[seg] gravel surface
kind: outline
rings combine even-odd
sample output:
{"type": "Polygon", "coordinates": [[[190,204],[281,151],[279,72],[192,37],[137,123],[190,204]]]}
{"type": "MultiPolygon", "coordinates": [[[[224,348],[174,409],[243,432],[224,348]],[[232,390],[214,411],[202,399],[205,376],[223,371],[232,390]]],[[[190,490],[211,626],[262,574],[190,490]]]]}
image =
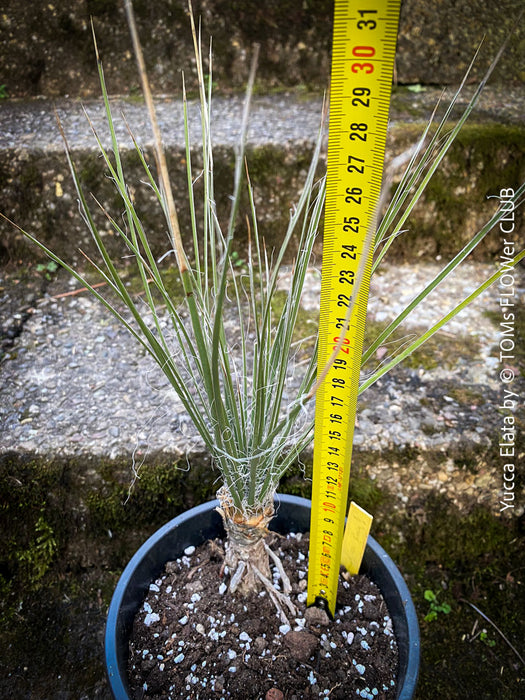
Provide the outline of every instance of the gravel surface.
{"type": "MultiPolygon", "coordinates": [[[[66,295],[76,288],[65,277],[54,284],[53,293],[38,298],[39,290],[34,290],[35,298],[28,311],[27,288],[11,279],[0,281],[2,322],[4,331],[4,357],[0,367],[0,387],[1,451],[68,456],[122,457],[140,460],[147,453],[168,455],[174,458],[203,456],[204,448],[180,402],[155,364],[135,347],[132,340],[95,301],[85,294],[66,295]]],[[[502,395],[499,360],[495,346],[499,341],[499,329],[484,312],[499,309],[497,288],[487,291],[476,304],[453,320],[437,344],[438,362],[436,366],[400,367],[374,385],[362,396],[355,439],[357,449],[379,459],[370,468],[372,475],[406,498],[411,494],[402,483],[402,469],[393,472],[381,463],[381,456],[396,450],[414,449],[422,456],[418,470],[430,470],[424,479],[432,485],[462,493],[466,477],[470,495],[483,484],[486,492],[478,497],[496,505],[500,486],[496,476],[499,466],[474,478],[457,469],[453,451],[486,451],[497,442],[500,426],[498,408],[502,395]],[[437,473],[423,455],[448,455],[437,473]]],[[[369,319],[383,322],[387,307],[392,315],[438,270],[437,264],[394,266],[376,277],[372,284],[369,319]]],[[[416,313],[405,328],[409,333],[436,319],[451,305],[451,299],[461,298],[494,269],[492,265],[474,264],[466,266],[463,274],[447,281],[445,294],[429,297],[426,314],[416,313]]],[[[312,269],[303,303],[315,317],[320,286],[320,274],[312,269]]],[[[380,348],[378,362],[384,358],[380,348]]],[[[408,482],[415,476],[407,472],[408,482]]]]}
{"type": "MultiPolygon", "coordinates": [[[[39,149],[43,151],[63,151],[63,145],[56,122],[55,108],[63,123],[66,134],[74,149],[93,148],[93,136],[84,112],[84,107],[96,129],[105,139],[105,119],[103,103],[99,100],[88,100],[84,103],[74,100],[60,99],[56,101],[45,99],[11,101],[0,104],[0,149],[39,149]]],[[[260,146],[271,144],[282,146],[288,143],[311,141],[316,138],[320,122],[322,99],[314,96],[302,97],[292,93],[253,97],[247,141],[260,146]]],[[[476,108],[475,121],[523,124],[525,101],[525,90],[518,88],[488,87],[482,95],[476,108]]],[[[417,93],[402,90],[394,93],[390,113],[390,122],[392,126],[399,122],[427,121],[443,93],[440,89],[428,87],[417,93]]],[[[213,140],[216,145],[235,146],[240,129],[243,105],[243,96],[213,97],[213,140]]],[[[114,97],[111,102],[118,138],[132,147],[123,115],[141,145],[151,145],[151,131],[147,121],[145,106],[141,103],[114,97]]],[[[169,96],[156,98],[156,107],[160,126],[166,146],[182,145],[184,141],[182,103],[180,99],[169,96]]],[[[200,131],[200,108],[196,101],[190,99],[188,108],[191,138],[197,144],[200,131]]],[[[458,101],[458,105],[465,105],[475,89],[467,85],[458,101]]],[[[449,89],[442,104],[446,104],[453,96],[453,90],[449,89]]]]}
{"type": "MultiPolygon", "coordinates": [[[[54,103],[48,100],[34,100],[10,103],[0,110],[0,149],[13,148],[41,149],[45,151],[63,150],[63,143],[56,123],[55,108],[63,124],[65,132],[75,149],[93,148],[93,135],[85,111],[89,116],[94,127],[104,139],[106,135],[104,105],[100,100],[91,100],[82,105],[79,101],[61,100],[54,103]]],[[[250,117],[249,140],[260,145],[271,144],[283,144],[315,138],[319,128],[322,103],[321,99],[298,100],[292,96],[283,95],[278,97],[261,97],[253,99],[250,117]]],[[[243,97],[213,98],[213,139],[215,144],[232,147],[238,143],[243,109],[243,97]]],[[[121,141],[133,147],[127,130],[126,121],[140,144],[146,146],[152,143],[151,131],[144,106],[141,102],[135,103],[116,98],[111,100],[117,135],[121,141]]],[[[156,103],[157,115],[166,148],[172,145],[180,146],[184,144],[182,100],[170,98],[157,98],[156,103]]],[[[198,142],[201,126],[200,105],[195,101],[190,101],[188,106],[190,131],[193,141],[198,142]]]]}

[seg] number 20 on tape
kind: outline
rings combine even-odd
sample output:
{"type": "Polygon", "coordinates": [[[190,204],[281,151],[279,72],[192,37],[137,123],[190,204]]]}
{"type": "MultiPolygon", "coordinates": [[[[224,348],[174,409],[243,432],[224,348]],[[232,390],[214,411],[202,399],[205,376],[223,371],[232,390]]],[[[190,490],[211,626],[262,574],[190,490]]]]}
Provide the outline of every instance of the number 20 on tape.
{"type": "Polygon", "coordinates": [[[321,604],[334,615],[345,518],[365,321],[373,245],[367,250],[380,194],[400,4],[400,0],[336,0],[334,19],[324,238],[323,251],[318,364],[320,372],[326,367],[335,348],[341,347],[317,393],[314,440],[314,457],[308,588],[308,605],[321,604]],[[355,284],[362,267],[360,285],[355,284]]]}

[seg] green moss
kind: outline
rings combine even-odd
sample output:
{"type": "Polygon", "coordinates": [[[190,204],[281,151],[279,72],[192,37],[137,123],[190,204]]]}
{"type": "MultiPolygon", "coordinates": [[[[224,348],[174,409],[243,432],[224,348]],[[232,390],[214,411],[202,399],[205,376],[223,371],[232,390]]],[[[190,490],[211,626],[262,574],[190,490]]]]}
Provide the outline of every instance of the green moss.
{"type": "MultiPolygon", "coordinates": [[[[484,200],[489,196],[498,194],[501,187],[517,187],[523,181],[523,157],[525,153],[525,130],[519,127],[490,124],[465,125],[448,155],[446,167],[432,179],[427,190],[427,199],[436,205],[436,218],[434,230],[437,234],[437,226],[444,226],[447,236],[460,235],[465,228],[469,212],[487,208],[484,200]]],[[[456,244],[453,237],[446,247],[450,249],[450,243],[456,244]]],[[[445,241],[439,243],[440,249],[445,247],[445,241]]]]}
{"type": "Polygon", "coordinates": [[[378,487],[376,482],[369,477],[360,474],[353,470],[351,474],[350,481],[349,495],[348,502],[353,501],[370,513],[373,514],[377,513],[380,507],[384,507],[388,498],[386,494],[378,487]]]}
{"type": "Polygon", "coordinates": [[[208,466],[196,464],[188,472],[186,464],[180,466],[171,462],[156,461],[141,468],[137,478],[132,484],[131,479],[123,481],[121,476],[116,476],[116,471],[110,463],[103,466],[100,471],[103,482],[100,488],[89,493],[86,498],[90,521],[90,525],[94,532],[101,534],[110,531],[114,534],[121,533],[140,521],[143,525],[160,525],[197,502],[203,502],[215,497],[213,480],[216,476],[208,466]]]}
{"type": "Polygon", "coordinates": [[[484,395],[465,386],[458,386],[447,388],[447,395],[459,403],[471,405],[478,407],[486,403],[486,399],[484,395]]]}
{"type": "MultiPolygon", "coordinates": [[[[84,693],[102,677],[99,635],[111,593],[122,568],[147,535],[177,513],[214,496],[216,475],[205,460],[196,460],[190,472],[167,460],[152,459],[153,465],[145,465],[128,502],[129,464],[117,462],[82,464],[51,462],[14,457],[0,461],[0,535],[1,541],[0,584],[2,624],[1,641],[8,654],[4,660],[10,670],[21,667],[31,653],[38,657],[33,666],[33,677],[50,678],[49,670],[68,674],[84,693]],[[24,577],[24,552],[32,552],[34,571],[44,566],[37,593],[24,577]],[[41,534],[49,546],[40,561],[34,549],[41,534]],[[56,650],[60,650],[61,670],[55,671],[56,650]],[[88,487],[82,478],[87,472],[94,475],[88,487]],[[27,629],[35,628],[35,633],[28,642],[27,629]]],[[[368,477],[369,455],[356,450],[351,475],[350,497],[375,516],[373,534],[400,565],[414,598],[420,619],[423,658],[417,700],[454,697],[454,689],[466,688],[480,698],[510,700],[519,696],[518,668],[512,652],[463,600],[472,602],[493,620],[517,647],[525,632],[521,612],[525,603],[521,571],[525,570],[525,552],[522,546],[523,518],[501,519],[482,507],[460,512],[449,500],[436,494],[412,495],[405,510],[400,511],[398,502],[368,477]],[[452,612],[425,623],[428,606],[424,590],[436,591],[439,601],[451,604],[452,612]],[[471,631],[477,618],[478,626],[487,627],[493,646],[472,639],[471,631]],[[508,672],[500,674],[502,665],[508,672]]],[[[311,493],[311,461],[296,464],[283,481],[280,491],[309,497],[311,493]]],[[[417,449],[381,454],[381,462],[406,467],[422,457],[417,449]]],[[[424,455],[427,460],[435,460],[436,470],[449,455],[424,455]]]]}
{"type": "MultiPolygon", "coordinates": [[[[38,459],[16,455],[5,455],[0,458],[0,588],[3,593],[0,602],[0,618],[11,621],[22,601],[32,597],[35,589],[44,590],[71,580],[82,572],[91,560],[97,560],[97,552],[103,552],[108,565],[121,569],[135,548],[156,528],[183,510],[214,497],[216,473],[203,460],[190,471],[166,460],[143,466],[134,488],[130,490],[130,464],[113,462],[87,464],[84,459],[82,465],[66,461],[38,459]],[[84,481],[87,471],[92,474],[89,487],[84,481]]],[[[111,589],[113,577],[108,585],[102,572],[97,587],[111,589]]]]}
{"type": "MultiPolygon", "coordinates": [[[[476,338],[468,335],[457,335],[452,337],[446,333],[437,332],[403,361],[403,367],[433,369],[437,367],[452,368],[456,366],[459,358],[464,357],[471,359],[478,357],[480,344],[476,338]]],[[[395,354],[394,349],[404,347],[408,335],[410,339],[414,340],[424,332],[427,328],[411,328],[409,333],[401,327],[397,329],[386,341],[389,351],[395,354]]],[[[367,348],[380,334],[387,326],[387,322],[366,321],[364,347],[367,348]]],[[[369,361],[370,365],[378,363],[373,356],[369,361]]]]}
{"type": "Polygon", "coordinates": [[[60,514],[55,511],[61,502],[60,490],[63,485],[64,471],[62,466],[51,461],[40,462],[32,459],[16,460],[5,454],[0,460],[0,539],[2,556],[7,558],[4,565],[17,559],[17,555],[29,550],[34,542],[35,534],[38,530],[37,524],[40,523],[40,529],[50,528],[59,539],[62,531],[60,514]]]}
{"type": "MultiPolygon", "coordinates": [[[[423,196],[403,228],[408,229],[392,247],[390,258],[413,259],[415,251],[421,257],[450,256],[456,254],[495,212],[495,200],[490,198],[498,195],[501,188],[516,188],[524,181],[525,129],[518,126],[491,123],[465,124],[445,159],[431,179],[423,196]]],[[[499,256],[500,243],[497,231],[493,231],[477,247],[472,257],[481,260],[499,256]]],[[[418,125],[403,125],[402,134],[404,140],[411,134],[414,140],[422,128],[418,125]]],[[[524,214],[518,213],[517,229],[524,214]]]]}
{"type": "Polygon", "coordinates": [[[418,612],[422,636],[422,665],[418,691],[418,698],[451,697],[451,688],[467,688],[469,695],[489,700],[496,697],[510,700],[519,697],[520,680],[517,659],[498,636],[493,648],[470,639],[475,620],[480,628],[492,629],[465,601],[472,602],[500,627],[516,647],[525,632],[521,614],[524,598],[521,571],[525,565],[525,553],[522,546],[522,523],[519,518],[503,519],[481,507],[476,507],[470,512],[461,512],[444,497],[435,494],[412,504],[405,513],[396,515],[385,525],[380,540],[400,566],[409,584],[418,612]],[[452,613],[432,621],[423,621],[429,607],[424,595],[426,589],[440,592],[440,600],[451,603],[452,613]],[[514,670],[501,674],[501,667],[514,670]]]}
{"type": "Polygon", "coordinates": [[[0,601],[0,618],[6,620],[15,614],[21,596],[45,585],[56,560],[64,550],[67,534],[67,522],[61,517],[65,505],[64,482],[64,468],[53,461],[39,461],[28,458],[16,458],[5,454],[0,460],[0,587],[4,592],[0,601]]]}
{"type": "Polygon", "coordinates": [[[22,171],[19,181],[21,186],[34,196],[38,193],[42,191],[43,181],[42,173],[37,164],[32,163],[22,171]]]}
{"type": "MultiPolygon", "coordinates": [[[[258,147],[248,147],[246,157],[251,183],[254,190],[258,221],[259,236],[265,243],[267,250],[280,247],[289,222],[290,209],[298,199],[311,162],[312,148],[308,145],[296,146],[292,154],[285,149],[269,145],[258,147]]],[[[251,222],[251,214],[246,190],[242,198],[238,240],[245,251],[248,237],[244,222],[247,216],[251,222]]],[[[217,171],[216,164],[216,181],[233,182],[233,177],[217,171]]],[[[298,245],[298,240],[292,240],[287,255],[290,262],[295,254],[294,245],[298,245]]],[[[229,169],[232,173],[233,164],[230,159],[229,169]]],[[[224,194],[229,197],[229,190],[224,194]]],[[[221,211],[228,211],[227,207],[221,211]]]]}
{"type": "Polygon", "coordinates": [[[55,538],[53,529],[46,520],[44,513],[45,503],[41,514],[35,524],[35,533],[34,538],[26,549],[16,552],[16,557],[21,567],[23,574],[31,586],[38,587],[42,579],[50,568],[57,551],[57,543],[55,538]]]}

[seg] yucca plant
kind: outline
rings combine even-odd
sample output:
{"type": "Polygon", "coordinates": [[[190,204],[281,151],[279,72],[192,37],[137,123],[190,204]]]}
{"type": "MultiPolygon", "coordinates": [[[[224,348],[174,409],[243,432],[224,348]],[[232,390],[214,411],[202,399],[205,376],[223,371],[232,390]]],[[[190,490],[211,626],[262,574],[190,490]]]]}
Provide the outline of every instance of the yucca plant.
{"type": "MultiPolygon", "coordinates": [[[[206,446],[223,482],[217,494],[227,534],[226,563],[231,574],[230,589],[244,592],[266,587],[279,610],[294,610],[285,590],[281,593],[272,586],[269,562],[281,565],[263,540],[273,513],[273,498],[281,478],[312,438],[312,414],[304,409],[313,398],[324,368],[317,368],[315,346],[300,368],[289,360],[298,352],[296,329],[302,294],[322,216],[325,190],[324,178],[319,176],[324,124],[323,119],[307,176],[278,250],[268,251],[261,240],[252,186],[245,160],[245,141],[255,68],[251,70],[242,127],[235,159],[234,181],[229,212],[218,212],[215,204],[211,103],[211,58],[206,81],[199,33],[190,14],[197,68],[201,111],[202,169],[196,173],[188,124],[188,101],[183,87],[188,203],[191,216],[192,250],[188,253],[183,243],[156,116],[130,0],[124,0],[155,142],[157,181],[139,145],[130,133],[148,185],[152,189],[165,216],[169,237],[166,253],[157,259],[131,193],[116,135],[101,62],[97,56],[111,149],[104,147],[102,137],[92,128],[102,158],[120,198],[124,212],[112,213],[90,200],[84,190],[63,131],[66,153],[82,214],[98,250],[99,260],[87,260],[104,283],[106,292],[26,231],[22,232],[57,263],[64,267],[104,305],[158,364],[182,402],[206,446]],[[92,209],[99,207],[128,251],[126,266],[109,252],[92,209]],[[276,311],[279,278],[293,243],[295,256],[284,304],[276,311]],[[235,265],[234,236],[242,228],[249,242],[248,260],[240,273],[235,265]],[[167,281],[175,259],[184,293],[182,304],[170,293],[167,281]],[[125,281],[131,263],[142,284],[140,297],[131,293],[125,281]],[[243,190],[249,202],[249,215],[242,221],[240,201],[243,190]],[[196,197],[202,196],[202,216],[198,217],[196,197]],[[235,331],[230,331],[227,319],[235,318],[235,331]],[[202,194],[197,196],[197,179],[202,194]]],[[[408,166],[375,234],[369,234],[369,244],[375,248],[375,271],[464,124],[492,70],[492,66],[457,123],[450,125],[451,112],[467,76],[439,124],[430,123],[409,157],[408,166]]],[[[487,223],[438,275],[381,334],[362,356],[365,363],[407,317],[469,254],[505,213],[497,209],[487,223]]],[[[362,381],[361,392],[398,364],[473,300],[504,272],[497,269],[477,290],[459,301],[443,318],[362,381]]],[[[524,184],[513,194],[514,207],[520,205],[525,189],[524,184]]],[[[514,265],[524,257],[524,251],[513,260],[514,265]]],[[[282,581],[288,580],[281,567],[282,581]]]]}

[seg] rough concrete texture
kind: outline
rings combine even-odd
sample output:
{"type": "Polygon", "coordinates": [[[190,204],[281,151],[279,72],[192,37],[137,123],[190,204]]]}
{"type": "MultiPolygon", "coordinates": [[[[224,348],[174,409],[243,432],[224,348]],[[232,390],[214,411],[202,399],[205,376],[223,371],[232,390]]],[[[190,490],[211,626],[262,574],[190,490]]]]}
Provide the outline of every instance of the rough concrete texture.
{"type": "MultiPolygon", "coordinates": [[[[32,299],[27,296],[30,285],[8,273],[0,278],[5,293],[0,306],[4,323],[4,356],[0,368],[0,418],[2,423],[0,455],[32,456],[44,463],[50,457],[91,465],[93,460],[102,467],[81,469],[87,489],[96,486],[107,463],[125,464],[124,482],[132,480],[132,465],[155,462],[178,464],[184,471],[190,463],[200,470],[207,463],[205,446],[162,372],[103,307],[60,274],[51,284],[41,272],[44,289],[33,286],[32,299]],[[18,305],[8,305],[8,299],[18,299],[18,305]]],[[[504,393],[498,374],[502,366],[497,345],[502,333],[497,284],[445,328],[422,351],[367,390],[360,399],[355,444],[377,482],[406,501],[414,489],[442,487],[457,504],[484,503],[498,511],[500,459],[492,459],[502,422],[498,409],[504,393]],[[419,455],[430,469],[421,486],[408,469],[404,476],[388,467],[384,455],[407,454],[419,455]],[[466,464],[474,465],[478,479],[464,483],[466,464]],[[437,463],[447,478],[442,481],[435,472],[437,463]]],[[[363,371],[363,378],[409,338],[429,328],[493,272],[492,264],[468,264],[460,274],[453,275],[401,327],[394,340],[381,347],[363,371]]],[[[370,343],[384,323],[393,319],[440,270],[438,264],[413,264],[387,266],[373,279],[368,315],[370,343]]],[[[320,272],[312,269],[306,285],[301,335],[306,338],[317,329],[320,286],[320,272]]],[[[291,401],[301,376],[301,365],[290,362],[287,395],[291,401]]],[[[523,282],[521,273],[515,272],[516,305],[522,304],[523,282]]],[[[236,336],[239,321],[231,310],[226,322],[236,336]]],[[[512,325],[515,342],[522,326],[512,325]]],[[[519,393],[522,382],[517,378],[512,388],[519,393]]],[[[286,274],[280,283],[283,292],[288,288],[286,274]]],[[[33,285],[39,276],[33,271],[33,285]]]]}
{"type": "MultiPolygon", "coordinates": [[[[81,104],[73,100],[34,100],[29,103],[7,103],[0,114],[0,197],[2,212],[68,260],[79,258],[78,248],[90,251],[87,229],[78,212],[75,193],[54,113],[56,107],[87,196],[93,194],[115,217],[123,207],[102,160],[81,104]]],[[[520,89],[489,88],[410,219],[408,235],[392,248],[398,260],[450,254],[467,241],[485,223],[493,209],[493,200],[487,199],[502,187],[518,187],[525,175],[525,133],[522,122],[525,93],[520,89]]],[[[260,231],[269,246],[279,242],[286,228],[290,207],[297,199],[319,128],[322,101],[318,98],[304,99],[293,94],[256,97],[251,112],[247,158],[260,221],[260,231]]],[[[144,223],[162,251],[165,243],[165,224],[153,191],[142,184],[144,173],[121,115],[125,117],[141,147],[151,149],[151,136],[144,104],[114,99],[112,107],[126,172],[144,223]]],[[[213,135],[216,178],[216,198],[219,214],[227,215],[233,179],[234,146],[240,130],[242,107],[241,97],[218,97],[213,104],[213,135]]],[[[418,94],[397,88],[393,98],[387,145],[387,161],[417,143],[440,95],[440,90],[428,89],[418,94]]],[[[182,106],[179,100],[163,99],[157,102],[158,117],[167,149],[171,177],[183,230],[189,231],[182,106]]],[[[0,258],[4,263],[33,259],[37,252],[16,229],[0,219],[0,258]]],[[[110,145],[102,101],[90,100],[84,106],[106,147],[110,145]]],[[[199,173],[200,108],[193,102],[189,104],[191,138],[196,150],[193,173],[199,173]]],[[[477,251],[478,260],[497,256],[500,244],[491,237],[477,251]]],[[[103,212],[93,203],[93,212],[102,230],[110,228],[103,212]]],[[[240,249],[246,246],[247,232],[242,225],[237,235],[240,249]]],[[[468,87],[461,101],[463,106],[473,92],[468,87]]],[[[155,162],[148,150],[149,163],[155,162]]],[[[196,201],[200,202],[197,182],[196,201]]]]}
{"type": "MultiPolygon", "coordinates": [[[[159,370],[133,347],[127,335],[61,272],[39,263],[15,231],[1,223],[0,240],[0,696],[8,698],[87,700],[110,698],[103,667],[103,630],[108,603],[123,566],[145,538],[171,516],[215,494],[217,474],[159,370]],[[133,456],[143,467],[130,495],[133,456]]],[[[511,481],[515,510],[500,517],[505,472],[499,448],[504,410],[498,343],[509,327],[516,347],[511,390],[524,397],[523,269],[515,272],[516,319],[504,329],[497,286],[407,364],[368,390],[360,404],[351,485],[352,498],[375,515],[374,532],[406,573],[422,622],[424,660],[418,694],[422,700],[458,697],[462,687],[469,697],[516,699],[523,685],[516,659],[499,637],[495,651],[482,643],[471,612],[460,600],[474,600],[517,646],[522,635],[522,557],[523,477],[511,481]],[[453,614],[425,624],[427,587],[454,604],[453,614]],[[482,518],[500,535],[489,538],[482,518]]],[[[52,110],[55,100],[87,188],[114,205],[113,189],[92,146],[79,99],[85,100],[97,126],[102,122],[89,18],[93,16],[111,94],[126,97],[112,101],[124,141],[127,137],[119,112],[122,107],[147,150],[150,144],[121,0],[5,1],[0,14],[0,209],[74,260],[85,239],[52,110]]],[[[245,81],[253,40],[262,47],[250,141],[250,168],[266,237],[278,236],[297,193],[319,121],[320,93],[328,84],[332,2],[195,2],[206,37],[214,33],[216,101],[216,165],[221,174],[216,195],[225,203],[231,187],[232,142],[239,124],[239,91],[245,81]]],[[[485,197],[524,181],[523,30],[522,25],[513,37],[472,124],[460,138],[407,232],[395,242],[396,261],[373,281],[369,321],[375,331],[405,303],[496,206],[485,197]]],[[[473,79],[481,76],[519,13],[520,0],[493,2],[404,0],[388,148],[389,158],[413,143],[430,114],[438,94],[428,84],[458,84],[479,40],[487,35],[473,79]],[[424,84],[420,92],[409,91],[403,84],[424,84]]],[[[134,1],[159,108],[177,197],[184,191],[179,93],[182,66],[193,89],[191,49],[184,0],[134,1]]],[[[496,230],[474,264],[470,264],[405,332],[416,333],[494,270],[503,246],[496,230]]],[[[313,270],[304,299],[306,322],[314,329],[320,282],[313,270]]],[[[282,484],[284,491],[309,495],[310,483],[298,465],[282,484]]],[[[147,195],[141,206],[163,252],[167,241],[147,195]]],[[[523,463],[524,414],[521,405],[514,413],[517,428],[515,464],[523,463]]],[[[124,156],[133,182],[139,182],[138,170],[129,149],[124,156]]],[[[381,347],[373,361],[382,362],[392,347],[381,347]]],[[[523,240],[523,222],[516,218],[516,240],[523,240]]],[[[307,476],[311,454],[304,455],[307,476]]]]}
{"type": "MultiPolygon", "coordinates": [[[[31,3],[6,0],[0,13],[0,82],[11,97],[26,97],[35,95],[85,97],[98,95],[98,79],[94,60],[90,23],[93,19],[109,83],[115,93],[132,94],[137,90],[138,82],[121,0],[73,0],[65,4],[38,0],[31,3]]],[[[214,52],[214,79],[222,90],[237,89],[245,83],[253,42],[261,43],[261,53],[258,80],[263,89],[301,87],[325,90],[329,74],[333,2],[283,2],[272,0],[263,4],[257,1],[197,0],[194,4],[195,15],[201,17],[205,42],[213,34],[214,52]]],[[[454,84],[459,82],[482,38],[484,61],[474,74],[478,79],[517,20],[522,4],[519,0],[502,0],[498,3],[479,0],[446,0],[432,4],[424,0],[404,0],[401,12],[396,78],[399,83],[454,84]]],[[[180,71],[184,68],[191,86],[192,50],[185,0],[170,0],[154,3],[136,0],[135,9],[155,92],[168,93],[180,91],[180,71]]],[[[497,81],[517,84],[524,81],[523,54],[524,31],[522,23],[512,38],[506,54],[497,70],[497,81]]]]}

